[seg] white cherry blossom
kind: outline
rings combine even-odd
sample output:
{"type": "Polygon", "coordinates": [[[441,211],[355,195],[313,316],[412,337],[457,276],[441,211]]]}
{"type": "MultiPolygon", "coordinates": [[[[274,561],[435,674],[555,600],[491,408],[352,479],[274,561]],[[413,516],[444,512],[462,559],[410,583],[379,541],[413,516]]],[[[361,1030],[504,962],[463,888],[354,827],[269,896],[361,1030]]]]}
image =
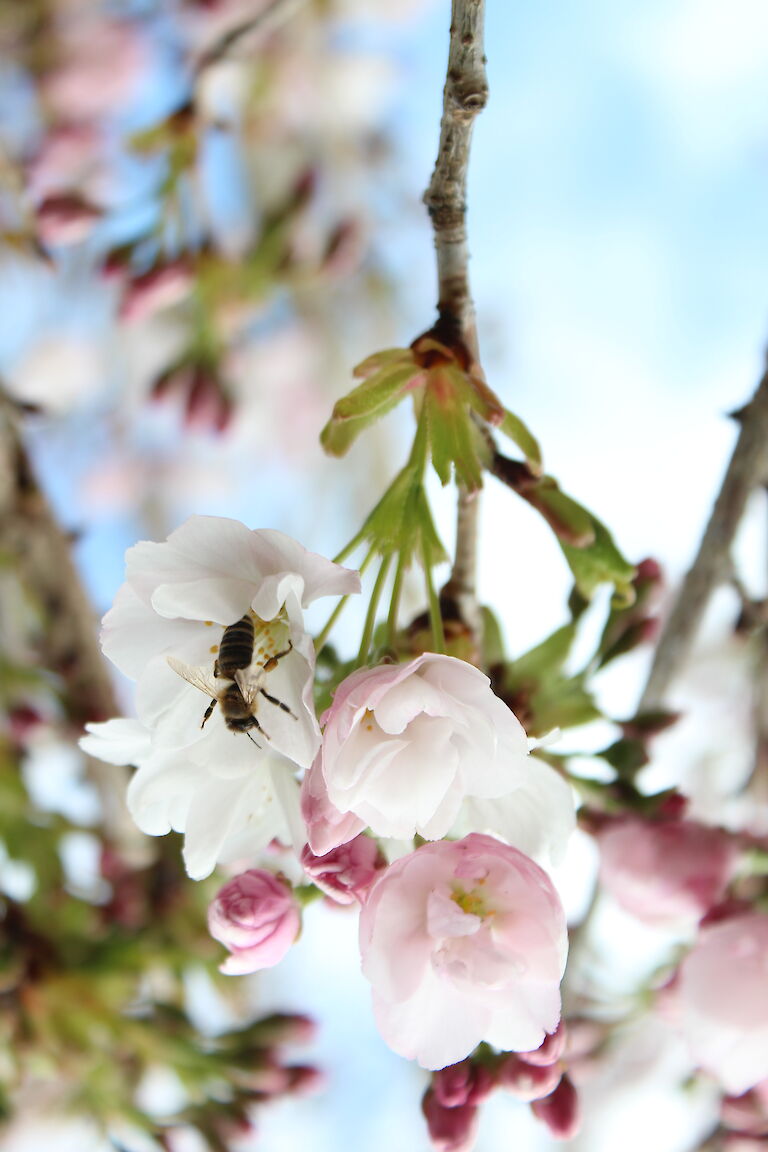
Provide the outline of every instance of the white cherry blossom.
{"type": "Polygon", "coordinates": [[[306,839],[299,812],[295,765],[308,766],[319,747],[320,733],[313,702],[314,646],[303,624],[303,608],[318,597],[359,591],[358,575],[312,553],[279,531],[252,531],[233,519],[193,516],[163,543],[139,543],[126,553],[127,577],[104,621],[102,643],[105,653],[128,676],[137,680],[137,720],[113,720],[90,728],[81,745],[88,753],[112,763],[138,767],[128,790],[128,805],[140,829],[156,836],[174,829],[185,834],[184,859],[191,877],[202,878],[218,863],[248,862],[274,837],[299,849],[306,839]],[[255,728],[247,732],[232,730],[220,700],[221,690],[233,682],[225,676],[214,677],[214,666],[225,629],[247,615],[254,623],[255,728]],[[219,698],[203,724],[213,698],[219,698]]]}
{"type": "MultiPolygon", "coordinates": [[[[224,630],[250,612],[256,628],[254,657],[262,664],[282,651],[286,654],[264,676],[264,690],[291,709],[287,712],[260,695],[257,716],[266,736],[254,738],[304,767],[310,763],[321,740],[313,703],[314,646],[303,624],[303,608],[319,597],[359,592],[359,575],[304,549],[300,544],[278,531],[252,531],[236,520],[194,515],[163,543],[142,542],[127,551],[125,581],[103,623],[102,646],[106,655],[129,677],[137,680],[137,710],[140,721],[152,731],[154,746],[180,747],[203,739],[210,728],[224,727],[220,708],[216,707],[205,729],[200,728],[207,707],[206,696],[169,666],[169,656],[210,680],[224,630]]],[[[229,733],[231,744],[248,740],[242,733],[229,733]]]]}
{"type": "Polygon", "coordinates": [[[89,734],[81,740],[81,747],[90,755],[113,764],[131,764],[137,766],[127,792],[128,809],[139,828],[148,835],[163,835],[173,830],[184,834],[183,856],[188,873],[195,880],[208,876],[217,864],[247,864],[256,862],[262,850],[275,838],[299,851],[306,836],[299,810],[299,788],[293,763],[267,750],[260,755],[250,742],[223,729],[207,733],[202,740],[183,748],[153,747],[151,732],[136,720],[115,719],[86,726],[89,734]]]}

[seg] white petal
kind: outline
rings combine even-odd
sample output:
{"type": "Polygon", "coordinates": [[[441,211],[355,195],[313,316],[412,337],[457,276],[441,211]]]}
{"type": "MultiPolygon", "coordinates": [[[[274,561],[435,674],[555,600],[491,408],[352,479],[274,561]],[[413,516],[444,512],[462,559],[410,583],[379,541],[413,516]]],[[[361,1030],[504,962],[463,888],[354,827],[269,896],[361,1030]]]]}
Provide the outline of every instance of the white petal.
{"type": "Polygon", "coordinates": [[[86,725],[86,730],[90,735],[80,738],[79,745],[87,754],[111,764],[118,765],[136,764],[149,755],[151,748],[150,733],[138,720],[116,718],[102,723],[90,723],[86,725]]]}
{"type": "Polygon", "coordinates": [[[407,1058],[416,1060],[421,1067],[432,1071],[460,1061],[474,1049],[487,1032],[489,1012],[481,1006],[479,1009],[447,983],[429,972],[411,999],[397,1003],[386,1003],[374,992],[374,1012],[379,1029],[384,1039],[394,1051],[407,1058]]]}
{"type": "Polygon", "coordinates": [[[486,832],[497,836],[534,859],[555,864],[563,859],[570,836],[575,826],[575,811],[572,791],[569,786],[555,770],[535,758],[530,758],[526,782],[508,795],[492,800],[469,797],[464,802],[454,832],[461,837],[471,832],[486,832]]]}
{"type": "Polygon", "coordinates": [[[132,585],[124,584],[117,592],[113,606],[104,616],[101,637],[101,646],[106,656],[126,675],[133,679],[137,679],[146,665],[157,653],[166,649],[178,649],[185,646],[198,625],[183,621],[161,619],[138,595],[132,585]]]}
{"type": "Polygon", "coordinates": [[[201,787],[206,782],[206,773],[179,753],[166,754],[156,754],[139,767],[129,783],[126,797],[128,809],[139,828],[149,835],[163,835],[172,830],[183,831],[195,788],[201,787]]]}
{"type": "Polygon", "coordinates": [[[304,608],[321,596],[354,594],[360,592],[360,578],[357,572],[344,568],[321,556],[309,551],[296,541],[280,532],[273,530],[262,530],[253,532],[253,550],[263,574],[296,573],[302,577],[303,592],[300,598],[304,608]]]}
{"type": "Polygon", "coordinates": [[[167,618],[181,618],[197,621],[212,620],[226,627],[240,619],[249,608],[253,592],[253,583],[247,579],[218,575],[194,581],[160,584],[151,595],[151,606],[158,615],[167,618]]]}

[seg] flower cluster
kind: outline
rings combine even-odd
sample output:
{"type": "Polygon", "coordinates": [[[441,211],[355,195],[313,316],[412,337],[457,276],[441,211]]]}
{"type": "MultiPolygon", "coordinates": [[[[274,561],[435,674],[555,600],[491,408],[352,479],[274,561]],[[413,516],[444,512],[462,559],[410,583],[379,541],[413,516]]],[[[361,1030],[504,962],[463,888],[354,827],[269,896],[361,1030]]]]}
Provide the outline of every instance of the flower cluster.
{"type": "MultiPolygon", "coordinates": [[[[361,966],[372,987],[375,1013],[382,1036],[395,1051],[434,1071],[458,1064],[484,1042],[506,1053],[544,1050],[560,1025],[560,984],[568,948],[565,917],[552,881],[539,864],[559,860],[575,821],[571,790],[558,773],[531,755],[523,727],[480,670],[454,657],[426,652],[406,663],[359,669],[340,682],[320,727],[313,704],[314,645],[303,624],[303,610],[313,599],[359,591],[358,575],[316,555],[276,531],[252,531],[235,521],[195,516],[161,544],[139,543],[127,554],[127,578],[104,622],[102,648],[119,669],[137,682],[137,717],[90,725],[82,747],[105,760],[136,765],[127,800],[136,822],[148,834],[182,831],[187,870],[200,879],[220,863],[248,868],[225,883],[209,910],[209,929],[229,952],[221,971],[239,975],[279,963],[300,932],[300,904],[286,876],[254,866],[271,840],[293,848],[292,875],[304,872],[308,887],[340,905],[359,905],[361,966]]],[[[440,1128],[442,1099],[429,1105],[430,1126],[440,1128]]]]}

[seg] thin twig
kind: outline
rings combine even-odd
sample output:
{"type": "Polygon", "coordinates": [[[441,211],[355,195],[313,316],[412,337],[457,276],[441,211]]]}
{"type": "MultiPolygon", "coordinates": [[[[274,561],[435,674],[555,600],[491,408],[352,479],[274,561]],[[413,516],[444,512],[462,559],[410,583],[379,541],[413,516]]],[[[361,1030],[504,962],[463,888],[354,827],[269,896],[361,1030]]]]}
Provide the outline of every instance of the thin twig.
{"type": "Polygon", "coordinates": [[[263,33],[270,31],[280,23],[289,18],[304,4],[306,0],[272,0],[272,2],[252,17],[236,25],[221,36],[200,58],[195,67],[195,75],[199,76],[207,68],[223,59],[238,42],[256,31],[263,33]]]}
{"type": "MultiPolygon", "coordinates": [[[[78,730],[85,722],[104,720],[119,713],[108,671],[98,646],[96,620],[71,556],[71,541],[60,528],[36,480],[19,429],[18,412],[13,403],[0,394],[0,552],[13,557],[20,582],[39,611],[42,625],[35,644],[41,665],[55,674],[63,685],[70,722],[78,730]]],[[[128,772],[87,758],[87,770],[101,797],[105,831],[128,860],[147,860],[147,840],[131,822],[124,801],[128,772]]]]}
{"type": "Polygon", "coordinates": [[[702,617],[714,590],[729,577],[731,569],[731,547],[750,493],[768,479],[768,367],[751,401],[736,414],[740,427],[739,435],[697,555],[680,588],[675,603],[663,629],[639,707],[640,712],[655,709],[663,705],[668,689],[686,660],[702,617]]]}
{"type": "MultiPolygon", "coordinates": [[[[453,0],[449,55],[438,154],[434,172],[424,198],[432,222],[437,259],[439,323],[447,334],[463,343],[479,370],[479,355],[474,308],[469,287],[466,218],[466,188],[472,131],[475,119],[487,103],[488,93],[483,42],[484,0],[453,0]]],[[[459,491],[455,558],[450,580],[444,594],[456,603],[463,620],[478,640],[481,634],[481,616],[476,595],[476,546],[479,503],[477,494],[459,491]]]]}

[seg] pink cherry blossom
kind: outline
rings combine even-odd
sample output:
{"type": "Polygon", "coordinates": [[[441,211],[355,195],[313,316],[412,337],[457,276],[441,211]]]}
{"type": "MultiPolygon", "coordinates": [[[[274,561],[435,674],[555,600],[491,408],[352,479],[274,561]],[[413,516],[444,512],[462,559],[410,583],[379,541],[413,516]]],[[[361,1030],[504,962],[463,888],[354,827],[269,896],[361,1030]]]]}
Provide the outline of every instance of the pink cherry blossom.
{"type": "Polygon", "coordinates": [[[694,1058],[701,1067],[715,1076],[729,1093],[741,1094],[768,1076],[768,913],[748,911],[703,926],[694,946],[680,965],[677,979],[670,993],[674,1021],[682,1033],[694,1058]]]}
{"type": "Polygon", "coordinates": [[[368,826],[378,836],[410,840],[416,833],[429,840],[476,831],[492,831],[529,854],[561,855],[574,823],[574,807],[570,789],[553,769],[529,756],[526,734],[514,714],[491,690],[488,678],[474,666],[452,657],[426,653],[405,665],[385,665],[355,672],[341,684],[326,715],[322,747],[304,782],[302,803],[312,851],[323,854],[368,826]]]}
{"type": "Polygon", "coordinates": [[[461,1061],[483,1040],[503,1050],[531,1050],[557,1027],[560,1013],[560,985],[567,949],[565,918],[557,893],[545,872],[519,851],[488,836],[473,834],[458,842],[442,841],[425,845],[394,863],[378,880],[360,914],[360,940],[363,971],[373,987],[374,1007],[379,1029],[390,1048],[432,1070],[461,1061]]]}
{"type": "Polygon", "coordinates": [[[360,835],[322,856],[315,856],[307,844],[302,852],[301,865],[312,881],[336,902],[342,904],[362,903],[379,873],[385,866],[386,862],[376,841],[364,835],[360,835]]]}
{"type": "Polygon", "coordinates": [[[295,940],[300,929],[300,914],[290,886],[284,881],[271,873],[261,870],[250,870],[234,878],[222,888],[208,910],[208,925],[211,935],[225,945],[231,954],[219,968],[223,973],[233,975],[249,973],[273,966],[281,960],[295,940]]]}
{"type": "Polygon", "coordinates": [[[601,856],[600,878],[603,885],[624,909],[646,923],[661,924],[699,920],[721,899],[733,875],[738,857],[738,849],[728,834],[719,829],[680,819],[643,820],[628,816],[611,823],[597,833],[601,856]]]}

